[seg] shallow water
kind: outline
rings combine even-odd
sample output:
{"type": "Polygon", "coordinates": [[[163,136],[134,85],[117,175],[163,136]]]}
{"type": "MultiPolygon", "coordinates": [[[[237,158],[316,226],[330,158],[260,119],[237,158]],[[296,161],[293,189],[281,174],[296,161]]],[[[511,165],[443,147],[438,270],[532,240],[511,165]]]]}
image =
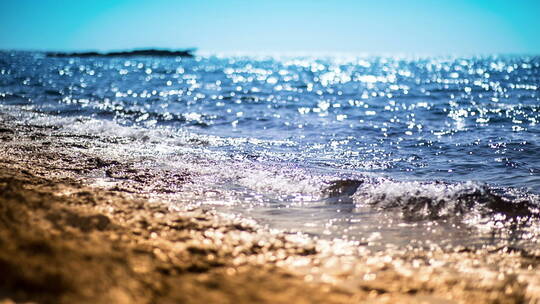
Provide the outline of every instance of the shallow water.
{"type": "Polygon", "coordinates": [[[133,145],[134,153],[153,155],[153,165],[187,168],[199,173],[192,193],[204,193],[181,203],[191,203],[252,217],[273,227],[302,231],[321,237],[350,239],[372,246],[414,243],[448,245],[539,247],[540,221],[540,58],[521,56],[411,58],[373,57],[277,57],[115,58],[48,58],[39,53],[3,52],[0,56],[0,104],[49,115],[38,119],[59,124],[67,130],[137,137],[142,144],[133,145]]]}

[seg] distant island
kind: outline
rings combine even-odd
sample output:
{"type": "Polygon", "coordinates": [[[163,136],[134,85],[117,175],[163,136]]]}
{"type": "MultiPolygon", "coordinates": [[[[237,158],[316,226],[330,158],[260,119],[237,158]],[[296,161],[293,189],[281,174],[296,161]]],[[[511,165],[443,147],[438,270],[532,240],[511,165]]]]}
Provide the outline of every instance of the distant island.
{"type": "Polygon", "coordinates": [[[194,57],[193,53],[195,49],[189,49],[173,51],[169,50],[147,49],[138,49],[140,50],[125,51],[109,52],[105,53],[95,52],[46,52],[46,57],[128,57],[141,56],[164,57],[194,57]]]}

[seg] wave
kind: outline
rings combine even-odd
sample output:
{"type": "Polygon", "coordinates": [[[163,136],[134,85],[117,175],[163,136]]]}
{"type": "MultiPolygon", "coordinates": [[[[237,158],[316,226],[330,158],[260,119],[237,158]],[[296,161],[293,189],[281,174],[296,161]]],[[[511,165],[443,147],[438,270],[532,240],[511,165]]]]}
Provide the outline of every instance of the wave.
{"type": "Polygon", "coordinates": [[[540,196],[511,188],[497,188],[484,184],[476,182],[453,183],[438,181],[421,182],[417,181],[396,181],[378,178],[380,179],[352,180],[341,180],[333,181],[323,192],[326,201],[330,203],[340,203],[361,205],[374,207],[383,210],[399,210],[404,219],[412,221],[445,219],[478,216],[488,219],[493,219],[495,214],[504,215],[505,219],[530,218],[540,218],[540,196]]]}

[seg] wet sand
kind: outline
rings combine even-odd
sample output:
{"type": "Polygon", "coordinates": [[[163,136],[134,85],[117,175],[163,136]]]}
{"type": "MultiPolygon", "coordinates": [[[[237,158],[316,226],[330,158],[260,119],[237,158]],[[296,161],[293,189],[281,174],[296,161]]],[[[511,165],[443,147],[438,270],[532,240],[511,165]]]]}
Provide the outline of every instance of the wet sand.
{"type": "Polygon", "coordinates": [[[16,118],[4,113],[0,117],[0,303],[354,303],[540,303],[540,253],[508,248],[440,248],[392,247],[375,252],[362,246],[334,241],[313,240],[305,236],[269,231],[248,221],[227,218],[203,209],[178,210],[171,207],[170,201],[182,195],[183,185],[190,182],[191,172],[178,172],[165,169],[141,170],[128,159],[120,157],[113,159],[96,154],[95,147],[120,145],[133,139],[95,135],[82,135],[68,132],[60,127],[19,123],[16,118]],[[98,184],[89,175],[106,177],[109,183],[98,184]]]}

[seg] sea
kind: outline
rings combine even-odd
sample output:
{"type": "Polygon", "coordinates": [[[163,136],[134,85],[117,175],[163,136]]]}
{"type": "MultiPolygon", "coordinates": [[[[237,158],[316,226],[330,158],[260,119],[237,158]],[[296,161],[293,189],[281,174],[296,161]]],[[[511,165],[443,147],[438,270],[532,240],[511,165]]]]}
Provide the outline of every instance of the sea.
{"type": "Polygon", "coordinates": [[[376,248],[391,246],[500,246],[540,250],[540,57],[519,55],[456,56],[282,55],[204,55],[192,57],[49,57],[41,52],[1,51],[0,56],[0,111],[33,113],[34,120],[46,124],[56,124],[67,131],[131,137],[135,142],[132,153],[145,156],[144,167],[160,166],[193,172],[186,198],[175,203],[195,205],[255,221],[272,229],[309,235],[314,238],[347,240],[361,246],[376,248]]]}

